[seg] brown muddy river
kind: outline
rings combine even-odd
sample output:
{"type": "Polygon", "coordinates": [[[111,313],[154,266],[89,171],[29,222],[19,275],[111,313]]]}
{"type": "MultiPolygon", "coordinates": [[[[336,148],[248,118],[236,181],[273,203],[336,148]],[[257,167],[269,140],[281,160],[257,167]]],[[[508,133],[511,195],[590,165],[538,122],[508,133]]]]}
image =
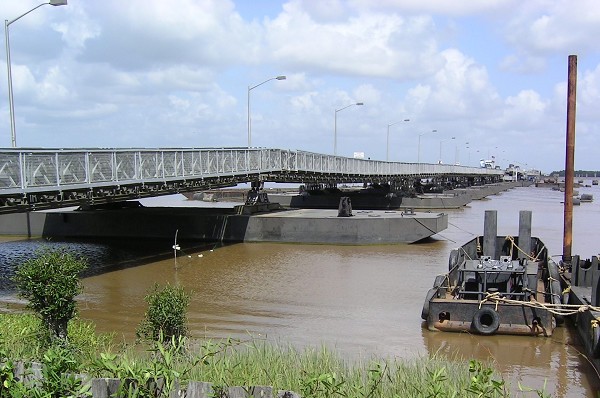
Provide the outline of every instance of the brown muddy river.
{"type": "MultiPolygon", "coordinates": [[[[479,336],[428,331],[422,328],[420,315],[426,292],[432,285],[435,275],[446,272],[449,251],[483,232],[484,209],[498,210],[498,234],[518,235],[518,210],[531,210],[533,214],[533,235],[542,239],[553,254],[560,255],[562,250],[562,193],[545,188],[530,187],[514,189],[486,200],[473,202],[466,208],[449,211],[449,228],[429,241],[413,245],[343,246],[255,243],[216,247],[212,250],[193,251],[184,244],[177,260],[178,270],[173,257],[86,278],[80,303],[81,317],[95,321],[100,331],[113,332],[131,341],[145,310],[144,296],[155,282],[182,284],[192,297],[188,312],[191,335],[198,337],[219,338],[223,337],[246,338],[253,336],[300,347],[326,345],[348,358],[392,357],[405,358],[436,354],[469,359],[493,360],[514,391],[518,391],[517,383],[536,388],[546,387],[546,391],[557,397],[593,396],[600,386],[592,367],[580,355],[574,332],[563,326],[556,329],[553,337],[479,336]]],[[[598,253],[597,227],[600,223],[600,201],[575,207],[573,253],[587,257],[598,253]]],[[[600,200],[600,188],[579,188],[580,193],[591,193],[600,200]]]]}

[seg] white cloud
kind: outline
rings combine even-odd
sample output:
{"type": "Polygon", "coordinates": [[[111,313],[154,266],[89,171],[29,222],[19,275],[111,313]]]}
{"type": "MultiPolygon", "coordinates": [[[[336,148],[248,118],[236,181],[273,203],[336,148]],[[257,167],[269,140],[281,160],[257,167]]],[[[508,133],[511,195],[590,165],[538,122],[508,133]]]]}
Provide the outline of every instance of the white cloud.
{"type": "Polygon", "coordinates": [[[353,90],[353,94],[356,99],[361,102],[368,104],[376,105],[380,103],[381,97],[381,92],[371,85],[369,84],[363,84],[353,90]]]}
{"type": "Polygon", "coordinates": [[[312,112],[319,111],[319,108],[315,102],[315,99],[318,95],[318,93],[314,91],[310,92],[306,92],[301,95],[293,96],[290,101],[291,105],[295,108],[297,112],[312,112]]]}
{"type": "Polygon", "coordinates": [[[69,47],[76,49],[83,49],[87,40],[95,38],[101,35],[102,31],[101,26],[90,18],[83,8],[81,4],[75,3],[70,5],[63,10],[68,13],[70,17],[62,22],[51,25],[54,29],[62,34],[63,41],[66,42],[69,47]]]}
{"type": "Polygon", "coordinates": [[[545,55],[553,53],[569,54],[589,51],[597,48],[596,38],[600,33],[600,9],[596,0],[579,0],[575,2],[568,0],[530,0],[515,8],[515,12],[506,25],[506,36],[511,45],[522,51],[536,55],[545,55]]]}
{"type": "Polygon", "coordinates": [[[407,108],[413,113],[427,114],[433,117],[445,119],[458,117],[465,118],[483,114],[492,114],[498,103],[499,97],[489,81],[486,69],[482,65],[478,65],[473,59],[467,57],[456,49],[450,49],[442,52],[445,62],[444,67],[435,73],[427,85],[418,85],[409,92],[407,99],[407,108]]]}
{"type": "Polygon", "coordinates": [[[513,126],[519,126],[522,128],[527,128],[538,125],[545,117],[545,113],[548,106],[547,101],[544,101],[537,92],[530,90],[523,90],[515,96],[508,97],[505,102],[506,103],[504,123],[513,126]]]}
{"type": "MultiPolygon", "coordinates": [[[[379,0],[375,1],[371,0],[350,0],[346,2],[348,8],[360,10],[391,10],[404,13],[426,13],[456,16],[498,12],[498,10],[507,10],[519,0],[480,0],[476,1],[468,0],[455,0],[451,1],[443,0],[379,0]]],[[[337,1],[329,1],[329,3],[337,4],[337,1]]],[[[305,3],[313,3],[309,0],[305,0],[305,3]]]]}
{"type": "Polygon", "coordinates": [[[338,74],[406,78],[422,77],[432,72],[441,61],[434,36],[434,26],[431,19],[427,17],[404,18],[396,14],[367,13],[331,23],[323,23],[315,20],[301,7],[301,3],[292,2],[285,5],[284,10],[277,18],[266,23],[269,52],[274,60],[285,65],[338,74]]]}
{"type": "Polygon", "coordinates": [[[500,64],[500,68],[505,71],[526,74],[530,74],[542,72],[546,68],[546,63],[545,58],[537,56],[528,55],[522,54],[519,56],[512,54],[507,56],[502,60],[500,64]]]}
{"type": "Polygon", "coordinates": [[[215,66],[234,61],[251,62],[256,56],[256,45],[247,43],[260,43],[260,29],[256,26],[246,22],[236,13],[232,2],[223,0],[200,0],[146,1],[136,0],[124,2],[116,0],[107,0],[100,3],[86,3],[85,11],[92,22],[102,24],[101,34],[86,43],[86,52],[80,57],[83,62],[103,62],[108,60],[115,65],[125,69],[142,69],[165,63],[185,63],[215,66]]]}

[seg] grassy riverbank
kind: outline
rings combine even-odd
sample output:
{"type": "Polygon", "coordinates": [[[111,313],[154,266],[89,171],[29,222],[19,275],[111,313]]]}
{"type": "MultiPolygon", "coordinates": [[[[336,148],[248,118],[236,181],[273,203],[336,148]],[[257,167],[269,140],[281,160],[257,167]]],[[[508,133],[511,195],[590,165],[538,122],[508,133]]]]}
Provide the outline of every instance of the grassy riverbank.
{"type": "MultiPolygon", "coordinates": [[[[229,340],[219,341],[175,341],[166,345],[155,344],[113,345],[112,336],[96,334],[93,324],[75,319],[69,325],[69,344],[66,349],[60,348],[60,355],[69,357],[72,371],[99,377],[131,378],[139,380],[162,377],[168,381],[179,379],[183,386],[189,380],[212,382],[216,388],[230,386],[270,385],[276,390],[293,390],[305,397],[463,397],[513,397],[499,374],[495,374],[490,364],[462,360],[450,361],[434,357],[411,360],[373,358],[362,362],[349,364],[329,349],[321,348],[299,350],[254,339],[246,341],[229,340]]],[[[15,358],[43,362],[48,360],[50,350],[37,317],[25,314],[0,314],[0,362],[15,358]]],[[[530,396],[546,396],[540,391],[533,391],[530,396]]]]}

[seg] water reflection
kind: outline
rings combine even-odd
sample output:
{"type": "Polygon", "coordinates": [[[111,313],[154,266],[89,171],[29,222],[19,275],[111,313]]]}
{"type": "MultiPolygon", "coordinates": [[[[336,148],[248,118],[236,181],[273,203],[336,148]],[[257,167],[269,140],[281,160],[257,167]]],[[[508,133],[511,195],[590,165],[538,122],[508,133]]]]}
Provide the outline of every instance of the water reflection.
{"type": "MultiPolygon", "coordinates": [[[[162,258],[172,258],[172,251],[168,250],[173,242],[154,240],[123,240],[119,239],[105,240],[74,240],[24,239],[5,238],[0,243],[0,293],[12,292],[12,284],[11,280],[18,265],[47,248],[63,250],[85,259],[89,266],[82,276],[87,277],[142,264],[162,258]]],[[[189,245],[191,250],[198,250],[209,246],[214,248],[214,244],[197,244],[193,246],[189,245]]]]}

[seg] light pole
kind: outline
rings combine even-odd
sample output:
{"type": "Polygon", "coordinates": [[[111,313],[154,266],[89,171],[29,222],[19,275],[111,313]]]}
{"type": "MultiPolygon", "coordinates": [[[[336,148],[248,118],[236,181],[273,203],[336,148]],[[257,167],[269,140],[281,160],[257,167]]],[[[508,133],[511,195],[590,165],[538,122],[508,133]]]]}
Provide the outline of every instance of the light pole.
{"type": "MultiPolygon", "coordinates": [[[[447,139],[442,139],[441,141],[440,139],[439,154],[439,159],[438,164],[442,164],[442,143],[447,139]]],[[[450,138],[453,140],[456,138],[454,137],[450,138]]]]}
{"type": "MultiPolygon", "coordinates": [[[[455,141],[455,153],[454,166],[459,165],[459,150],[458,145],[455,141]]],[[[453,138],[454,140],[454,137],[453,138]]]]}
{"type": "Polygon", "coordinates": [[[403,122],[408,122],[411,120],[409,119],[405,119],[400,121],[392,123],[387,125],[387,133],[386,152],[386,161],[389,161],[389,139],[390,127],[396,124],[403,122]]]}
{"type": "Polygon", "coordinates": [[[285,80],[287,76],[281,75],[279,76],[273,77],[266,80],[254,86],[248,86],[247,97],[247,105],[248,129],[247,127],[248,133],[248,148],[252,147],[251,146],[251,127],[250,96],[250,91],[270,81],[275,80],[285,80]]]}
{"type": "MultiPolygon", "coordinates": [[[[420,144],[421,136],[430,132],[423,132],[425,133],[420,133],[418,137],[418,144],[417,159],[417,163],[420,163],[420,144]]],[[[434,129],[434,130],[431,131],[431,133],[435,133],[438,131],[434,129]]]]}
{"type": "Polygon", "coordinates": [[[67,0],[50,0],[49,2],[43,3],[33,8],[14,19],[10,20],[5,20],[5,39],[6,53],[7,69],[8,83],[9,105],[11,129],[11,144],[13,148],[16,147],[16,133],[14,111],[14,106],[12,82],[11,65],[10,51],[9,28],[10,25],[31,12],[44,5],[60,6],[67,5],[67,0]]]}
{"type": "Polygon", "coordinates": [[[334,156],[338,155],[337,154],[337,113],[352,106],[361,106],[365,104],[362,102],[358,102],[346,106],[342,108],[338,109],[335,110],[334,117],[334,156]]]}

